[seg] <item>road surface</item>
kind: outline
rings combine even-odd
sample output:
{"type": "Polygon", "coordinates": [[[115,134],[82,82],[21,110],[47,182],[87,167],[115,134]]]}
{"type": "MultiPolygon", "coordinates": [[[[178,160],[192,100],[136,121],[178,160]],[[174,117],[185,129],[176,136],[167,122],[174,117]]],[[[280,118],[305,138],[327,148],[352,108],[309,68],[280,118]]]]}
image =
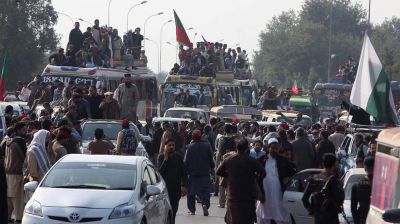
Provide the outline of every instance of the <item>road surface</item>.
{"type": "Polygon", "coordinates": [[[177,215],[176,220],[176,224],[189,224],[187,223],[194,224],[224,224],[224,218],[226,209],[224,208],[218,208],[218,197],[211,196],[211,205],[209,211],[209,216],[207,217],[203,216],[203,212],[200,204],[196,202],[196,215],[191,215],[187,214],[188,210],[186,205],[187,199],[186,197],[182,198],[181,198],[177,215]]]}

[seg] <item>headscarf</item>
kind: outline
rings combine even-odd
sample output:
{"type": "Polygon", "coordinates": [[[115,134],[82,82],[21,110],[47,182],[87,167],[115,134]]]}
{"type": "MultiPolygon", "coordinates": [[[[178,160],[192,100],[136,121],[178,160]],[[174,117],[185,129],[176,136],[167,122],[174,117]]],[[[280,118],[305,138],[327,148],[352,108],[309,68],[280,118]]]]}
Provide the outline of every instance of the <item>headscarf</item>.
{"type": "Polygon", "coordinates": [[[38,131],[37,131],[34,135],[30,145],[29,144],[28,151],[34,152],[33,153],[36,158],[39,167],[43,174],[45,174],[50,168],[50,164],[46,148],[46,139],[48,135],[50,132],[46,130],[42,129],[38,131]]]}

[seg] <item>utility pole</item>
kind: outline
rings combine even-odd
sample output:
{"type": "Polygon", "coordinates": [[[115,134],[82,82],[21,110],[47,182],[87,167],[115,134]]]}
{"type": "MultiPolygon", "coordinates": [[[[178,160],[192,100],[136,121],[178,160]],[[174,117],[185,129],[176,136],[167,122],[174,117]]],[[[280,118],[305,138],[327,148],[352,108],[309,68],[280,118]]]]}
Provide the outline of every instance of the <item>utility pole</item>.
{"type": "Polygon", "coordinates": [[[333,1],[335,0],[332,0],[331,3],[329,17],[329,36],[328,53],[328,70],[327,81],[329,84],[331,73],[331,64],[332,44],[332,20],[333,14],[332,16],[333,8],[333,1]]]}

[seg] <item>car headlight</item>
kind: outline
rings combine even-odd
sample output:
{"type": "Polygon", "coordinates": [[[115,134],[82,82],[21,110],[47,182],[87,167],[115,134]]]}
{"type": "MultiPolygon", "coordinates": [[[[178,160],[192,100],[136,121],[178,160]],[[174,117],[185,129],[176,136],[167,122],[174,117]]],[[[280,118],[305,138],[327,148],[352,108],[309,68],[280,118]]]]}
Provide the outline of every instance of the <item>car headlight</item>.
{"type": "Polygon", "coordinates": [[[43,217],[41,204],[38,201],[34,200],[29,200],[26,205],[25,208],[25,213],[26,213],[37,216],[43,217]]]}
{"type": "Polygon", "coordinates": [[[135,212],[135,206],[133,205],[123,204],[114,208],[109,217],[109,219],[115,219],[129,217],[133,216],[135,212]]]}

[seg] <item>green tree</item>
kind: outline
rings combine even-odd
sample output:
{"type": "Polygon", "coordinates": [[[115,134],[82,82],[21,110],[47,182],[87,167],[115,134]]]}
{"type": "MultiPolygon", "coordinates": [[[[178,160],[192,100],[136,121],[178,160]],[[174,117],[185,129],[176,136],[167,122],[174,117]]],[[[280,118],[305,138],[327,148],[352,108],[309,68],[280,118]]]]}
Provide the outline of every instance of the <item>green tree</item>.
{"type": "Polygon", "coordinates": [[[9,70],[10,74],[6,85],[8,89],[13,89],[17,80],[30,80],[33,72],[40,71],[44,56],[51,51],[54,51],[58,42],[58,38],[55,32],[54,27],[57,21],[57,15],[51,3],[51,0],[0,0],[0,58],[4,57],[4,52],[7,52],[9,59],[9,70]]]}
{"type": "Polygon", "coordinates": [[[333,75],[341,63],[350,55],[359,55],[362,43],[363,32],[366,27],[365,19],[366,13],[360,4],[353,4],[348,0],[306,0],[302,6],[301,10],[297,13],[293,11],[284,12],[278,16],[273,17],[271,22],[267,24],[266,29],[260,34],[259,39],[260,50],[255,54],[254,61],[254,66],[255,76],[261,83],[267,81],[283,84],[285,80],[292,79],[295,75],[299,75],[302,80],[308,80],[312,66],[313,68],[313,75],[318,75],[320,81],[327,81],[327,77],[329,52],[329,29],[332,21],[332,33],[331,38],[332,54],[337,55],[332,62],[330,69],[333,75]]]}

